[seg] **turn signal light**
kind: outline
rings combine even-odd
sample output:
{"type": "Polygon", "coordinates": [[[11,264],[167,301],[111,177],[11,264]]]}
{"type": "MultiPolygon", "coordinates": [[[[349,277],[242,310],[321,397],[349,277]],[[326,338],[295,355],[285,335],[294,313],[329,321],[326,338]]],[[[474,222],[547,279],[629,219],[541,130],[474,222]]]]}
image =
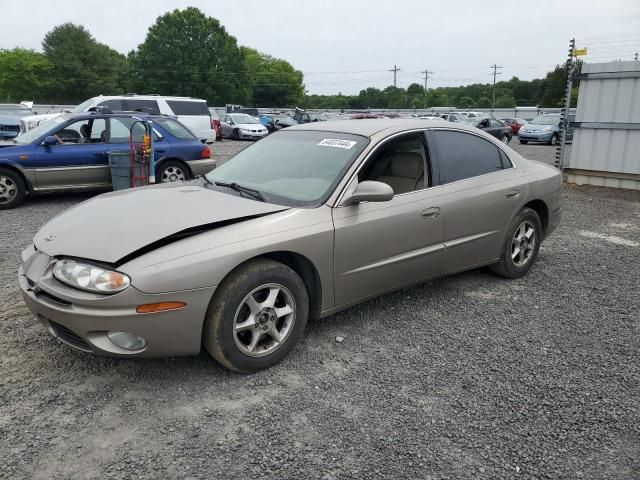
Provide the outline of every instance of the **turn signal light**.
{"type": "Polygon", "coordinates": [[[183,302],[161,302],[159,303],[145,304],[137,306],[136,311],[138,313],[153,313],[184,308],[187,304],[183,302]]]}

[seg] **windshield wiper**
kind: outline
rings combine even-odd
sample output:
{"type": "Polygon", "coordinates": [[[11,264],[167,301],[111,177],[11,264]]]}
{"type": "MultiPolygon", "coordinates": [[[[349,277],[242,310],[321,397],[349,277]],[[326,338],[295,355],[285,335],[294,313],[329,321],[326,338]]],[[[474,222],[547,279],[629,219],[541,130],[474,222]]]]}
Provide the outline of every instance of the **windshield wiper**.
{"type": "Polygon", "coordinates": [[[196,177],[197,178],[201,178],[207,186],[208,185],[214,185],[214,183],[212,181],[207,178],[205,174],[201,174],[196,177]]]}
{"type": "Polygon", "coordinates": [[[244,193],[257,200],[261,201],[266,202],[266,200],[262,194],[257,190],[242,186],[234,182],[230,183],[216,181],[214,185],[230,188],[240,193],[244,193]]]}

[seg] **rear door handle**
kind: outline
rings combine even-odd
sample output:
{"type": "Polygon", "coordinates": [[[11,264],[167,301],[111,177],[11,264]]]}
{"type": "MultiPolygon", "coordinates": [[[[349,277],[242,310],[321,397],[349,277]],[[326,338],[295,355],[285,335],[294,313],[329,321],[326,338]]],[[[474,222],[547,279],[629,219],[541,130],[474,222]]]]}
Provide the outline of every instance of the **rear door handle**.
{"type": "Polygon", "coordinates": [[[440,211],[441,211],[439,207],[433,207],[423,210],[421,214],[422,218],[429,219],[436,218],[440,215],[440,211]]]}
{"type": "Polygon", "coordinates": [[[506,195],[505,194],[506,198],[511,199],[517,198],[520,196],[520,192],[519,190],[513,189],[514,190],[510,190],[506,195]]]}

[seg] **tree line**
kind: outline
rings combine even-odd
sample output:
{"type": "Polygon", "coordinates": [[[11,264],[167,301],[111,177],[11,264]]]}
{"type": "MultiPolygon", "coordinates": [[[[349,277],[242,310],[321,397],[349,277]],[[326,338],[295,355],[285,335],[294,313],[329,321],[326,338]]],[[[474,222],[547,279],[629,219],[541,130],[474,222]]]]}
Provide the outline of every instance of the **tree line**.
{"type": "MultiPolygon", "coordinates": [[[[96,40],[85,27],[69,23],[57,26],[47,33],[42,42],[42,52],[21,48],[0,50],[0,101],[13,102],[28,100],[46,104],[75,104],[100,94],[151,93],[205,98],[210,106],[234,103],[259,107],[292,107],[350,109],[383,108],[387,109],[435,107],[486,108],[491,106],[493,92],[491,84],[477,84],[455,87],[439,87],[425,91],[422,85],[414,83],[407,88],[388,87],[384,89],[371,87],[361,90],[358,95],[305,95],[303,74],[288,62],[239,44],[216,19],[207,16],[196,7],[164,13],[150,28],[143,43],[125,55],[96,40]]],[[[515,78],[496,83],[496,107],[535,106],[555,107],[561,104],[566,74],[563,66],[558,66],[543,79],[525,81],[515,78]]]]}

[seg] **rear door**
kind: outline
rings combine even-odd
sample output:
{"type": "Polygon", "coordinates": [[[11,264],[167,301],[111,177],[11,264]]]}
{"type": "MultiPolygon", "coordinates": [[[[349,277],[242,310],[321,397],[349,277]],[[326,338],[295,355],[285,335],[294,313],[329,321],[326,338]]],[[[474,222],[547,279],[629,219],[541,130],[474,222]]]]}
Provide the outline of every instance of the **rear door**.
{"type": "Polygon", "coordinates": [[[503,235],[514,214],[519,210],[526,195],[526,182],[504,153],[491,141],[470,132],[437,129],[430,132],[428,136],[436,154],[439,175],[436,180],[444,197],[442,201],[442,214],[446,219],[444,231],[444,272],[451,272],[468,268],[494,260],[498,258],[503,244],[503,235]]]}
{"type": "Polygon", "coordinates": [[[39,189],[47,190],[104,186],[109,184],[109,173],[107,152],[108,148],[106,141],[107,135],[106,118],[92,117],[79,120],[75,120],[65,124],[52,133],[64,143],[50,146],[38,145],[35,149],[35,157],[29,166],[35,170],[36,181],[39,189]]]}
{"type": "Polygon", "coordinates": [[[206,102],[194,100],[171,100],[167,99],[166,102],[178,119],[182,123],[194,133],[200,139],[210,139],[212,130],[212,123],[211,114],[207,106],[206,102]]]}

